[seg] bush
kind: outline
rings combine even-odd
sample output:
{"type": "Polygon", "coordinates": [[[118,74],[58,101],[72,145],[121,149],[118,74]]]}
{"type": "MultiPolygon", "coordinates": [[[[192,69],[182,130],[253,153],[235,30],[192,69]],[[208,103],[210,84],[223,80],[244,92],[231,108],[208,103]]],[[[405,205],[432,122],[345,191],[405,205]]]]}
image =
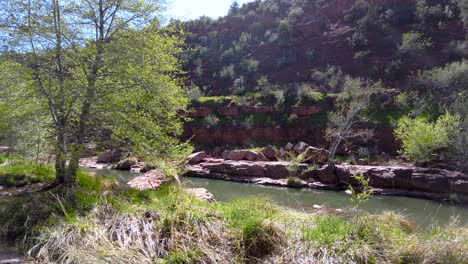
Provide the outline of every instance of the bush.
{"type": "Polygon", "coordinates": [[[297,90],[297,102],[300,103],[304,100],[310,102],[319,102],[323,100],[324,98],[324,94],[320,92],[315,91],[314,89],[311,85],[307,84],[301,84],[297,90]]]}
{"type": "Polygon", "coordinates": [[[212,128],[217,126],[220,120],[219,119],[216,115],[211,114],[207,116],[203,119],[203,121],[204,125],[209,128],[212,128]]]}
{"type": "Polygon", "coordinates": [[[406,117],[399,120],[397,129],[395,131],[395,135],[402,143],[402,148],[399,152],[411,161],[424,162],[430,161],[434,159],[437,151],[445,150],[450,146],[456,131],[460,124],[460,116],[448,113],[438,118],[436,122],[430,122],[427,118],[419,117],[414,119],[406,117]]]}
{"type": "Polygon", "coordinates": [[[241,95],[241,94],[245,93],[246,89],[244,78],[243,76],[238,77],[240,78],[235,79],[233,84],[232,91],[233,93],[237,95],[241,95]]]}
{"type": "Polygon", "coordinates": [[[199,87],[195,86],[192,86],[188,88],[186,92],[187,98],[193,102],[193,101],[197,101],[202,97],[202,93],[199,87]]]}
{"type": "Polygon", "coordinates": [[[220,77],[224,79],[234,79],[235,73],[234,65],[233,64],[229,64],[231,65],[225,66],[223,67],[220,73],[220,77]]]}
{"type": "Polygon", "coordinates": [[[401,44],[400,50],[404,53],[412,54],[416,54],[422,52],[427,48],[433,47],[432,46],[432,42],[430,38],[424,38],[423,34],[416,31],[409,31],[411,32],[404,33],[402,37],[402,46],[401,44]]]}
{"type": "Polygon", "coordinates": [[[388,79],[393,80],[400,80],[404,79],[408,71],[406,66],[401,60],[397,59],[398,60],[394,60],[389,63],[385,70],[385,75],[388,79]]]}
{"type": "Polygon", "coordinates": [[[251,58],[242,61],[240,66],[243,71],[251,73],[254,73],[258,71],[258,69],[260,62],[257,60],[251,58]]]}
{"type": "Polygon", "coordinates": [[[420,87],[422,89],[427,89],[437,94],[442,95],[449,95],[455,92],[457,93],[465,90],[468,86],[468,64],[466,60],[463,61],[450,63],[443,67],[437,67],[433,69],[420,72],[418,74],[413,80],[416,86],[420,87]]]}
{"type": "Polygon", "coordinates": [[[287,182],[287,186],[295,188],[302,188],[304,185],[302,180],[296,177],[288,177],[287,182]]]}
{"type": "Polygon", "coordinates": [[[368,45],[368,41],[364,34],[360,32],[355,32],[351,37],[347,39],[351,47],[354,51],[359,51],[367,49],[368,45]]]}

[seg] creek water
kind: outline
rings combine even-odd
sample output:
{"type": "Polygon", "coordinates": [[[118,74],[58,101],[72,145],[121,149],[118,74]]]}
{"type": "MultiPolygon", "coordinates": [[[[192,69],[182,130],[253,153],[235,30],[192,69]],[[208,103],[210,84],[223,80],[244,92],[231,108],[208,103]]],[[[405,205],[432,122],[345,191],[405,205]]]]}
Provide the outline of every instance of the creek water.
{"type": "MultiPolygon", "coordinates": [[[[302,211],[314,211],[314,205],[318,205],[330,208],[339,208],[343,209],[352,208],[352,204],[350,200],[350,195],[343,192],[317,190],[305,188],[299,189],[281,187],[265,186],[209,179],[193,178],[183,178],[183,185],[193,188],[205,188],[214,195],[215,199],[219,202],[228,202],[235,199],[257,197],[264,197],[273,201],[282,206],[302,211]]],[[[441,225],[445,225],[457,218],[460,225],[468,226],[468,207],[459,205],[443,204],[439,202],[415,198],[392,196],[373,196],[365,203],[360,207],[365,211],[371,213],[377,213],[387,211],[392,211],[400,213],[415,221],[420,227],[428,227],[436,224],[441,225]]],[[[106,170],[95,170],[91,172],[97,176],[114,175],[120,182],[127,182],[138,174],[126,171],[106,170]]]]}

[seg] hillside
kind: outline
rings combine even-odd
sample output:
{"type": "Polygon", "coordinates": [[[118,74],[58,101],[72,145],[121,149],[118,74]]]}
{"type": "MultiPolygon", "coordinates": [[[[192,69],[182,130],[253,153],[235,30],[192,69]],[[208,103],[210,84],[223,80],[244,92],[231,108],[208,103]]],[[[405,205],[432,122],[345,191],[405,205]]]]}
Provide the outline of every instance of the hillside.
{"type": "Polygon", "coordinates": [[[258,0],[239,7],[234,2],[227,16],[216,19],[206,17],[183,23],[188,33],[187,42],[190,49],[184,56],[185,68],[189,75],[189,83],[200,88],[204,95],[244,94],[261,89],[262,83],[292,86],[307,82],[315,89],[326,92],[339,92],[330,84],[328,75],[336,73],[341,69],[342,73],[382,81],[388,87],[404,88],[409,82],[409,76],[420,70],[428,69],[466,58],[467,48],[465,41],[468,4],[462,0],[408,0],[385,0],[369,1],[335,0],[331,1],[315,0],[270,0],[262,1],[258,0]]]}

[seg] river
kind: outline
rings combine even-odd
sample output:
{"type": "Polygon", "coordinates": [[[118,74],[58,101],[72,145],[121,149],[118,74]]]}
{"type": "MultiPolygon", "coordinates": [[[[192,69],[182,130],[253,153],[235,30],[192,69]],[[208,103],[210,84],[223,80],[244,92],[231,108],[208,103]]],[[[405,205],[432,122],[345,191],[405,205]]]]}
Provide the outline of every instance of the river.
{"type": "MultiPolygon", "coordinates": [[[[340,208],[344,209],[353,207],[349,195],[343,192],[329,191],[309,189],[308,188],[300,189],[265,186],[208,179],[192,178],[184,178],[183,183],[186,187],[199,188],[205,188],[212,193],[217,201],[222,202],[228,202],[234,199],[253,197],[265,197],[273,201],[282,206],[303,211],[310,211],[314,210],[314,205],[318,205],[331,208],[340,208]]],[[[457,216],[461,225],[468,226],[468,206],[444,204],[434,201],[414,198],[391,196],[373,196],[367,202],[363,204],[361,208],[366,211],[372,213],[377,213],[385,211],[393,211],[403,214],[412,219],[422,227],[427,227],[435,224],[444,225],[449,223],[457,216]]],[[[97,176],[112,175],[122,182],[126,182],[137,175],[127,171],[105,170],[91,171],[97,176]]]]}

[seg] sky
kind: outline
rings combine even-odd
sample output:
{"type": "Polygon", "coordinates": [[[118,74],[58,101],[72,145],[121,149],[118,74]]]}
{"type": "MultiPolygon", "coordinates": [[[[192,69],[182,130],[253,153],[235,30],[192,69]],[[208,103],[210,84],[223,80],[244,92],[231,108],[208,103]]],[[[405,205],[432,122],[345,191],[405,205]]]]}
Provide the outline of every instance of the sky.
{"type": "MultiPolygon", "coordinates": [[[[170,18],[177,18],[183,20],[189,20],[198,18],[203,15],[208,16],[214,18],[218,18],[219,16],[223,16],[227,14],[230,6],[233,2],[233,0],[168,0],[168,14],[170,18]]],[[[252,1],[253,0],[237,0],[240,6],[245,3],[252,1]]]]}

